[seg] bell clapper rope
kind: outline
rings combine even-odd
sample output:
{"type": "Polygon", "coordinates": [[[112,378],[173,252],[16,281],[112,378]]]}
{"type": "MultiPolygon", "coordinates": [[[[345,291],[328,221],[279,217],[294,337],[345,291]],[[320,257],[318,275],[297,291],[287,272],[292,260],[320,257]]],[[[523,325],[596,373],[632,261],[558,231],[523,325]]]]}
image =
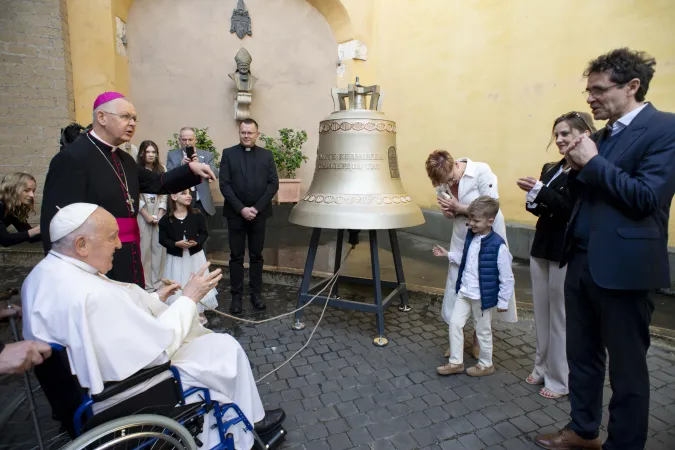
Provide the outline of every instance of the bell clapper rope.
{"type": "MultiPolygon", "coordinates": [[[[272,321],[294,314],[308,306],[322,293],[329,287],[327,298],[330,298],[334,287],[344,266],[345,262],[348,258],[355,246],[353,244],[343,259],[338,270],[331,276],[323,280],[328,280],[325,286],[319,291],[306,303],[300,307],[292,311],[270,318],[256,321],[237,317],[219,311],[205,304],[200,299],[200,302],[206,309],[224,317],[227,317],[242,322],[256,325],[272,321]]],[[[304,345],[294,353],[280,365],[258,379],[256,385],[266,378],[279,370],[305,349],[308,345],[322,320],[328,305],[329,301],[327,300],[324,305],[322,312],[318,320],[304,345]]]]}

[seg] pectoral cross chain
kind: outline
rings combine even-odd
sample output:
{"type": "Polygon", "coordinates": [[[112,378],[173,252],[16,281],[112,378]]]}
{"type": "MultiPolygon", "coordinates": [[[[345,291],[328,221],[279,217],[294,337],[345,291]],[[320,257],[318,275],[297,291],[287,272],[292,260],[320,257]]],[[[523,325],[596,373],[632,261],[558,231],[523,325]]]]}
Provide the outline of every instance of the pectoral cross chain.
{"type": "MultiPolygon", "coordinates": [[[[121,170],[124,177],[124,181],[113,164],[105,155],[95,142],[91,138],[88,133],[87,136],[90,141],[98,150],[103,157],[108,163],[115,174],[119,180],[126,194],[126,203],[128,204],[131,214],[134,214],[135,211],[134,206],[134,200],[130,194],[129,187],[125,171],[123,166],[121,166],[121,170]]],[[[116,159],[112,156],[113,161],[116,159]]]]}

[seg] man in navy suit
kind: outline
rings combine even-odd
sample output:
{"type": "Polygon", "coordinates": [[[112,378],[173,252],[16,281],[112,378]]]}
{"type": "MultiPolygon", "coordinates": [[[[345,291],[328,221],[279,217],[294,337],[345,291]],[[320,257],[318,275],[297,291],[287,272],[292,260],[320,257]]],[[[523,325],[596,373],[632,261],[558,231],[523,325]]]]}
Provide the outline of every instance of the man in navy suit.
{"type": "Polygon", "coordinates": [[[669,211],[675,188],[675,115],[659,111],[644,100],[654,73],[655,60],[643,52],[618,49],[592,60],[584,74],[587,78],[587,101],[596,120],[608,120],[607,126],[590,137],[582,136],[571,143],[566,150],[566,158],[571,163],[570,188],[576,197],[576,203],[566,232],[566,256],[568,267],[565,285],[571,421],[561,432],[536,437],[535,442],[546,449],[643,449],[647,439],[650,385],[646,357],[650,343],[649,326],[654,306],[649,297],[651,290],[670,286],[667,248],[669,211]],[[603,446],[598,434],[602,416],[602,402],[607,350],[609,357],[610,380],[613,393],[609,405],[608,437],[603,446]]]}

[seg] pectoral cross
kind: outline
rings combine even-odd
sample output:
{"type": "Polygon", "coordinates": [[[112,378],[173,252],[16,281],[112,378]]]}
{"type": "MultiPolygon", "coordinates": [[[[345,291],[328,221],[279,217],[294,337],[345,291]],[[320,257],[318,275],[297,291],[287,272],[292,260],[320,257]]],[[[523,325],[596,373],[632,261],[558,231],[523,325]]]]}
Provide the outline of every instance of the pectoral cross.
{"type": "Polygon", "coordinates": [[[134,207],[134,201],[131,197],[130,194],[127,194],[127,198],[126,203],[129,205],[131,214],[132,214],[135,212],[134,207]]]}

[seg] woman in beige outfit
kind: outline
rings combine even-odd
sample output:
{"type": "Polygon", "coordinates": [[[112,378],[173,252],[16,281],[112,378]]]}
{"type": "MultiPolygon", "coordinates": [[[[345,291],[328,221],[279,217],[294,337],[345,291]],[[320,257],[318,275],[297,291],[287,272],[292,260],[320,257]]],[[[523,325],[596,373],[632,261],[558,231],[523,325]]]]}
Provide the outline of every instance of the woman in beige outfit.
{"type": "MultiPolygon", "coordinates": [[[[564,288],[566,267],[559,267],[564,251],[564,235],[574,203],[568,187],[567,178],[570,167],[564,157],[560,161],[544,165],[539,179],[532,177],[520,178],[516,183],[526,193],[526,210],[539,217],[530,255],[530,268],[532,283],[534,312],[537,342],[534,369],[525,381],[530,384],[544,384],[538,394],[549,399],[556,399],[568,394],[568,367],[566,351],[566,318],[564,288]]],[[[589,113],[571,112],[558,117],[553,124],[552,135],[560,154],[564,156],[564,149],[576,138],[584,134],[589,135],[596,131],[589,113]]]]}
{"type": "MultiPolygon", "coordinates": [[[[145,277],[145,289],[152,293],[162,285],[161,279],[166,257],[166,249],[159,244],[158,235],[158,222],[167,211],[167,195],[141,194],[140,199],[138,219],[140,232],[142,265],[145,277]]],[[[140,144],[137,160],[139,166],[158,173],[163,173],[166,169],[160,164],[157,144],[147,139],[140,144]]]]}

